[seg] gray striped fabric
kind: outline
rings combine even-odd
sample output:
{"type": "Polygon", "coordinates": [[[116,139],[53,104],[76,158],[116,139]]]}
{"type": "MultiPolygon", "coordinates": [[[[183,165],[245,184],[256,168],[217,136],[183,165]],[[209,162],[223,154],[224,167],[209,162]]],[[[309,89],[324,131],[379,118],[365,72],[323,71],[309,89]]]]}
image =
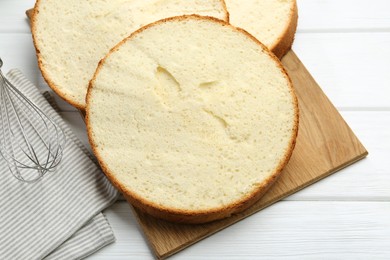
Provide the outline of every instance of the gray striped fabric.
{"type": "Polygon", "coordinates": [[[44,259],[47,260],[72,259],[80,259],[84,258],[88,256],[105,246],[115,241],[111,228],[108,223],[103,214],[99,214],[78,231],[70,238],[53,252],[44,259]]]}
{"type": "Polygon", "coordinates": [[[34,184],[23,183],[14,178],[6,166],[4,160],[0,157],[0,226],[0,260],[17,259],[80,259],[89,255],[106,245],[114,241],[113,233],[108,223],[100,212],[116,201],[118,196],[117,192],[91,158],[94,158],[88,152],[59,115],[39,92],[37,88],[33,85],[17,70],[12,70],[7,75],[8,79],[12,82],[28,97],[48,115],[56,121],[64,130],[67,135],[68,141],[64,153],[63,160],[55,172],[47,173],[43,179],[34,184]]]}

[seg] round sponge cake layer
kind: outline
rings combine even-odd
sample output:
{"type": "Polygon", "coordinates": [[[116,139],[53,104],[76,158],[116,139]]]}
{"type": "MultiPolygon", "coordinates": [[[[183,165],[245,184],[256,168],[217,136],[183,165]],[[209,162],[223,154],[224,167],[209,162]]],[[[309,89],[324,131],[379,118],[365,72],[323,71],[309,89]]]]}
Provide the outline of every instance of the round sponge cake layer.
{"type": "Polygon", "coordinates": [[[87,128],[92,147],[105,173],[124,194],[133,205],[157,217],[180,222],[199,223],[227,217],[252,205],[273,182],[289,159],[295,143],[298,124],[298,113],[297,100],[289,79],[277,58],[251,35],[220,20],[192,15],[165,19],[142,28],[116,46],[100,63],[88,90],[87,101],[87,128]]]}
{"type": "Polygon", "coordinates": [[[96,69],[97,64],[109,51],[113,46],[139,28],[154,21],[168,17],[189,14],[196,14],[212,16],[221,19],[228,19],[228,14],[223,0],[86,0],[37,0],[32,21],[32,30],[34,42],[37,52],[39,67],[45,79],[51,88],[60,96],[75,107],[85,110],[85,101],[88,85],[96,69]]]}

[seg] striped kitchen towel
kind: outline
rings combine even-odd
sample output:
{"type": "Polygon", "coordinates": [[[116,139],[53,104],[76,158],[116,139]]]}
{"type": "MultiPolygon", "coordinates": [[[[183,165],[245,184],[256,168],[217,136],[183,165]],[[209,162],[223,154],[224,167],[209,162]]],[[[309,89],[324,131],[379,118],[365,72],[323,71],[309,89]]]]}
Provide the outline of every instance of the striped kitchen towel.
{"type": "Polygon", "coordinates": [[[7,74],[7,78],[48,115],[63,129],[67,136],[67,143],[61,163],[54,172],[47,173],[41,180],[36,183],[31,184],[20,182],[9,171],[4,160],[0,156],[0,260],[27,259],[81,259],[95,252],[101,248],[113,242],[115,238],[110,226],[101,211],[115,202],[119,194],[106,178],[94,161],[92,156],[74,134],[70,128],[34,85],[29,82],[18,70],[12,70],[7,74]]]}

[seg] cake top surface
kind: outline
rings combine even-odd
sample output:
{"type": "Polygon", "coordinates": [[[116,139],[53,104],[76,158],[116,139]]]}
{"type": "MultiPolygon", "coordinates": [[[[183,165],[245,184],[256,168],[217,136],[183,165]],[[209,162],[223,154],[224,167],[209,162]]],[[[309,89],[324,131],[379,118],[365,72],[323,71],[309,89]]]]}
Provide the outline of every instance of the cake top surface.
{"type": "Polygon", "coordinates": [[[167,19],[152,24],[134,33],[114,48],[101,62],[90,85],[87,98],[87,124],[89,137],[95,153],[106,174],[125,194],[154,207],[180,212],[202,212],[222,210],[247,200],[280,172],[291,154],[297,132],[298,114],[297,101],[289,79],[277,58],[253,37],[245,32],[221,21],[192,15],[167,19]]]}

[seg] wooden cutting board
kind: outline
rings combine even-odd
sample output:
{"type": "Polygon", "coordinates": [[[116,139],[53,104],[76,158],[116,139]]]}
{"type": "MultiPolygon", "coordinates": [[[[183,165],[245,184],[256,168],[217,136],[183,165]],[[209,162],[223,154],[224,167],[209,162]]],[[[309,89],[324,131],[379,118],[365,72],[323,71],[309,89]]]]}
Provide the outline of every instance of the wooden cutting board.
{"type": "Polygon", "coordinates": [[[250,208],[243,212],[226,219],[202,225],[193,225],[175,224],[156,219],[135,209],[134,212],[143,231],[149,243],[157,258],[165,258],[243,219],[313,183],[365,157],[368,153],[349,127],[292,50],[281,60],[292,80],[298,96],[300,113],[299,131],[295,149],[289,163],[285,168],[281,176],[274,186],[269,190],[263,198],[250,208]]]}

